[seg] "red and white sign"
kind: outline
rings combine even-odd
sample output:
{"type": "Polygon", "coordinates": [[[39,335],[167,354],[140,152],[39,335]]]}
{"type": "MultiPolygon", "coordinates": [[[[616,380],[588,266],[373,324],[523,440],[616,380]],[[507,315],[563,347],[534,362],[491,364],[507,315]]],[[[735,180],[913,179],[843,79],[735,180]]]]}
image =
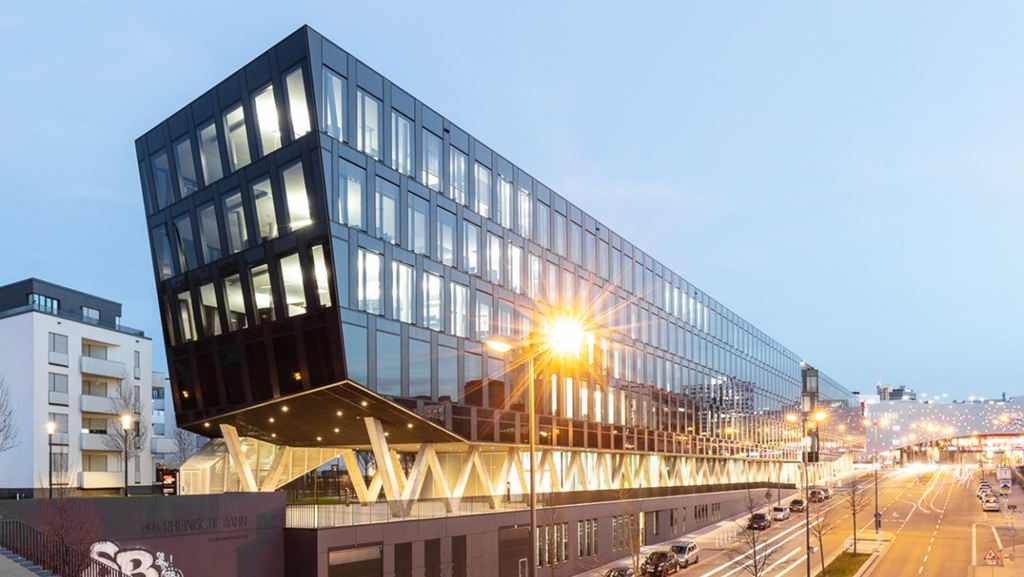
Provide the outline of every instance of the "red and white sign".
{"type": "Polygon", "coordinates": [[[994,550],[991,546],[988,551],[984,557],[984,560],[989,561],[999,561],[1000,557],[994,550]]]}

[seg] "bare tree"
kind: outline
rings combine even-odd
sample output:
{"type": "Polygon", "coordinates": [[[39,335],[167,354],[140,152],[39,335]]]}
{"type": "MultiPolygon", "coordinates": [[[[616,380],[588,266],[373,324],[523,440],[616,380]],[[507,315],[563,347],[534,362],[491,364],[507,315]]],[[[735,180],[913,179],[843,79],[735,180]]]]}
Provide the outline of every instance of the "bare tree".
{"type": "Polygon", "coordinates": [[[175,456],[179,463],[179,466],[196,454],[203,444],[200,436],[185,429],[175,427],[173,437],[175,441],[177,449],[175,456]]]}
{"type": "Polygon", "coordinates": [[[852,480],[843,502],[851,514],[853,526],[853,552],[856,556],[858,552],[858,533],[857,514],[865,510],[872,505],[872,498],[870,492],[865,485],[860,482],[864,479],[856,478],[852,480]]]}
{"type": "Polygon", "coordinates": [[[825,507],[823,503],[813,504],[808,503],[804,505],[811,508],[811,513],[810,517],[812,522],[809,529],[811,536],[817,543],[822,567],[820,577],[825,577],[825,550],[823,544],[824,538],[828,534],[836,527],[836,523],[831,514],[832,510],[825,507]]]}
{"type": "Polygon", "coordinates": [[[65,464],[60,470],[55,472],[57,481],[53,484],[53,498],[42,500],[37,511],[36,527],[42,532],[58,540],[79,554],[74,556],[63,556],[56,558],[62,564],[71,566],[57,568],[67,575],[80,575],[90,564],[89,558],[91,546],[102,537],[104,530],[102,519],[94,509],[92,499],[77,498],[75,494],[74,472],[69,470],[65,464]]]}
{"type": "Polygon", "coordinates": [[[764,504],[748,490],[744,502],[749,514],[747,518],[735,522],[740,530],[737,534],[735,544],[728,549],[729,554],[732,559],[732,564],[752,577],[761,577],[767,574],[778,554],[781,549],[777,547],[770,547],[767,542],[767,537],[764,531],[751,528],[747,521],[749,517],[761,510],[766,510],[766,506],[770,503],[770,497],[766,499],[764,504]]]}
{"type": "Polygon", "coordinates": [[[541,534],[551,537],[546,540],[546,545],[543,549],[545,553],[545,559],[539,559],[541,564],[549,567],[551,577],[555,577],[558,569],[567,563],[569,555],[566,550],[568,539],[564,510],[558,507],[546,507],[539,510],[538,531],[545,530],[541,534]]]}
{"type": "Polygon", "coordinates": [[[123,462],[139,457],[143,454],[150,435],[150,420],[143,408],[140,391],[127,379],[123,379],[120,384],[114,387],[113,395],[107,395],[112,414],[108,416],[107,432],[103,439],[104,444],[110,451],[119,453],[123,462]],[[126,436],[122,423],[123,416],[130,416],[132,420],[132,425],[126,436]]]}
{"type": "Polygon", "coordinates": [[[16,407],[11,396],[11,386],[2,372],[0,372],[0,454],[16,447],[19,443],[18,439],[19,429],[18,425],[14,418],[16,407]]]}
{"type": "MultiPolygon", "coordinates": [[[[617,532],[619,542],[628,553],[630,565],[639,576],[642,563],[641,554],[641,549],[644,543],[643,527],[641,523],[642,507],[637,499],[636,490],[629,488],[621,488],[618,492],[618,498],[621,513],[617,518],[617,529],[613,524],[613,532],[617,532]]],[[[613,539],[617,537],[613,533],[613,539]]]]}

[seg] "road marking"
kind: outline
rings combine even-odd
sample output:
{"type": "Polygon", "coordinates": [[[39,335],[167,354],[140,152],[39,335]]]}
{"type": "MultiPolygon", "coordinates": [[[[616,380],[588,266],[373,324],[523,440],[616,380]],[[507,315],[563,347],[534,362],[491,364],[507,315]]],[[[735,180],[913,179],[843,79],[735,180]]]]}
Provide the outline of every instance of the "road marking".
{"type": "Polygon", "coordinates": [[[927,562],[928,556],[926,555],[923,560],[923,562],[927,562]]]}
{"type": "Polygon", "coordinates": [[[977,539],[976,529],[977,523],[972,524],[972,566],[977,566],[977,548],[976,537],[977,539]]]}
{"type": "Polygon", "coordinates": [[[919,569],[919,574],[923,572],[923,567],[922,565],[919,569]]]}
{"type": "Polygon", "coordinates": [[[1001,540],[995,527],[993,526],[991,529],[995,538],[997,544],[999,549],[1002,550],[1003,548],[1003,544],[1002,546],[1001,540]]]}

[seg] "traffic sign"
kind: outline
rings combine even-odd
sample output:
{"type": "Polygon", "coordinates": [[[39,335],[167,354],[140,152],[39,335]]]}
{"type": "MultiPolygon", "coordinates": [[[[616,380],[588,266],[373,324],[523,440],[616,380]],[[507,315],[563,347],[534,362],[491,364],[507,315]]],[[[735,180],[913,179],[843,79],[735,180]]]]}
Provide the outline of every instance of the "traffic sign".
{"type": "Polygon", "coordinates": [[[988,551],[984,557],[984,560],[989,561],[999,561],[1000,557],[994,550],[991,546],[988,551]]]}

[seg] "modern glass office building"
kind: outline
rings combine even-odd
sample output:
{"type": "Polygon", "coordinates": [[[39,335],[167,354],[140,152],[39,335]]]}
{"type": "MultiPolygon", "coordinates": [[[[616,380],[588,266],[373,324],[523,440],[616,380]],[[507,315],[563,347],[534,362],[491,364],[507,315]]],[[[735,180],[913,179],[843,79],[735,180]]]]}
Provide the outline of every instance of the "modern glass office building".
{"type": "MultiPolygon", "coordinates": [[[[672,246],[636,247],[535,177],[310,28],[305,26],[143,135],[136,145],[178,423],[199,433],[218,435],[217,425],[230,424],[246,436],[294,447],[364,446],[367,430],[354,420],[370,415],[380,419],[392,443],[451,442],[526,443],[525,366],[515,353],[497,354],[482,344],[493,335],[530,340],[563,316],[582,320],[587,330],[584,348],[573,360],[546,358],[536,366],[540,444],[577,449],[758,457],[799,455],[799,436],[783,416],[797,409],[801,391],[800,357],[655,260],[672,246]]],[[[837,415],[821,426],[822,451],[845,451],[859,419],[847,414],[856,404],[850,392],[822,374],[819,396],[837,415]]]]}

